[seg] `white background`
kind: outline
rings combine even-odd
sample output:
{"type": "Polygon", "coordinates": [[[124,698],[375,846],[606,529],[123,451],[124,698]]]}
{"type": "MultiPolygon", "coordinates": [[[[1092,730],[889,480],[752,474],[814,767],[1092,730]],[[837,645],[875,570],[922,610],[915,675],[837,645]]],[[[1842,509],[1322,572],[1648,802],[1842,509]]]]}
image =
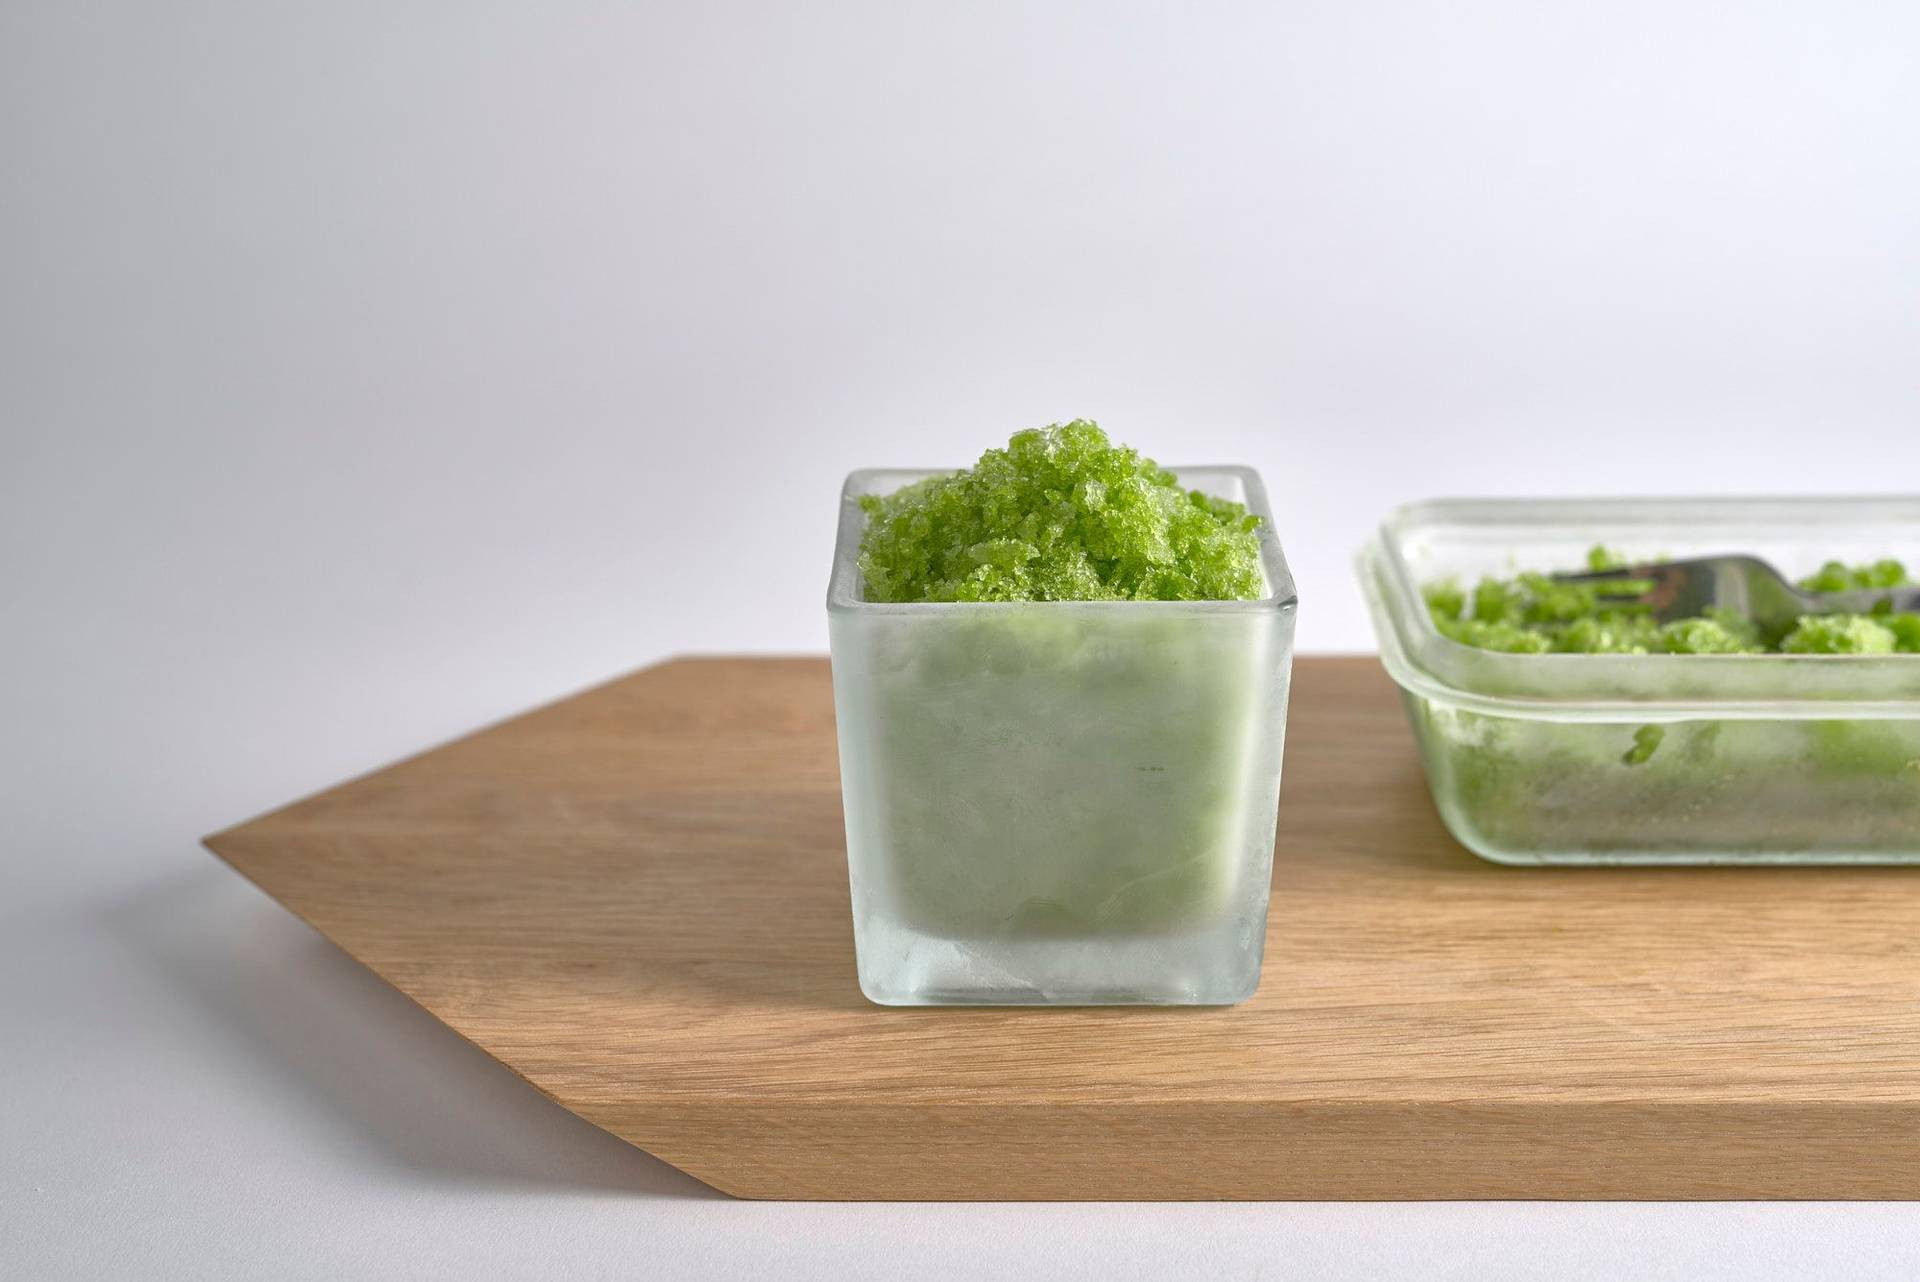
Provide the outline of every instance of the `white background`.
{"type": "Polygon", "coordinates": [[[1086,1277],[1913,1276],[1920,1249],[1907,1206],[759,1206],[722,1201],[537,1097],[198,852],[196,836],[493,718],[677,651],[819,651],[835,485],[852,466],[959,464],[1018,427],[1085,414],[1167,462],[1250,462],[1266,475],[1301,590],[1305,649],[1368,648],[1348,558],[1387,507],[1428,494],[1916,490],[1920,433],[1920,9],[1903,3],[1174,5],[177,3],[0,1],[0,1063],[0,1272],[14,1276],[580,1274],[1086,1277]]]}

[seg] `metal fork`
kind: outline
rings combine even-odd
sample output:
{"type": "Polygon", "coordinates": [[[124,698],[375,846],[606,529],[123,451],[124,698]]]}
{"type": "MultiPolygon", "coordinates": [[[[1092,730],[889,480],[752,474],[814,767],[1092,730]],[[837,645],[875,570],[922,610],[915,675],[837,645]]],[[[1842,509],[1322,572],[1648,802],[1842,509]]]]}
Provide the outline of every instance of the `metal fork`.
{"type": "Polygon", "coordinates": [[[1817,593],[1796,587],[1768,562],[1750,555],[1724,555],[1681,560],[1644,563],[1607,570],[1553,575],[1557,581],[1604,583],[1617,580],[1645,589],[1596,597],[1609,604],[1637,604],[1649,607],[1657,622],[1702,616],[1708,606],[1730,608],[1751,618],[1769,635],[1791,629],[1799,617],[1812,614],[1867,613],[1876,608],[1920,612],[1920,585],[1817,593]]]}

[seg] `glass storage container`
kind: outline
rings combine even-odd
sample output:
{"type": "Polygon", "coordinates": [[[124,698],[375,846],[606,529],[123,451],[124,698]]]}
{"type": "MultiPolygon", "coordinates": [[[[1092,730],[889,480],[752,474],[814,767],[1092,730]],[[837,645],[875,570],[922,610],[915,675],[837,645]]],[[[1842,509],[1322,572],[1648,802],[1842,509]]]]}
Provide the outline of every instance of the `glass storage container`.
{"type": "Polygon", "coordinates": [[[1296,596],[1257,475],[1243,467],[1173,469],[1184,486],[1241,502],[1256,514],[1266,592],[1259,600],[1170,602],[875,603],[864,600],[857,556],[866,520],[858,497],[889,492],[934,472],[866,469],[850,476],[844,489],[828,609],[858,973],[863,992],[877,1004],[1229,1004],[1248,998],[1258,982],[1263,951],[1296,607],[1296,596]]]}
{"type": "Polygon", "coordinates": [[[1920,656],[1505,654],[1465,646],[1443,636],[1433,624],[1420,590],[1430,582],[1583,566],[1588,549],[1600,543],[1637,561],[1739,552],[1758,554],[1795,579],[1833,558],[1855,564],[1892,556],[1920,562],[1920,498],[1838,499],[1449,500],[1411,505],[1391,515],[1359,561],[1384,665],[1401,689],[1438,811],[1451,832],[1476,855],[1510,865],[1920,863],[1920,656]]]}

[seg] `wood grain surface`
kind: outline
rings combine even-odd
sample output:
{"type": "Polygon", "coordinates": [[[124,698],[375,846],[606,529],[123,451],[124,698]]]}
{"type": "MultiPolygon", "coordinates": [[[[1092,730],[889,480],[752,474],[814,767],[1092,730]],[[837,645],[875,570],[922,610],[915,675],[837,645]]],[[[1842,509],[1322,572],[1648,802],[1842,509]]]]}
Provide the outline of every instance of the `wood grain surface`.
{"type": "Polygon", "coordinates": [[[1448,838],[1434,814],[1395,692],[1372,658],[1305,658],[1296,669],[1265,972],[1257,997],[1239,1008],[883,1009],[866,1003],[855,982],[828,668],[825,660],[689,659],[654,667],[417,757],[207,839],[217,854],[364,963],[564,1106],[729,1193],[762,1198],[911,1199],[1911,1198],[1920,1186],[1920,869],[1509,869],[1482,863],[1448,838]]]}

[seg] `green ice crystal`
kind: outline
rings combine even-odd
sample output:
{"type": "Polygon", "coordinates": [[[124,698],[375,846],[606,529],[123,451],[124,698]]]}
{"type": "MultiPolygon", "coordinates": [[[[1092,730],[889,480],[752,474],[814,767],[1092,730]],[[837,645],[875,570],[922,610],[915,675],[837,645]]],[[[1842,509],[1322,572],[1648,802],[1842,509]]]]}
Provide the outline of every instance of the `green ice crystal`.
{"type": "Polygon", "coordinates": [[[1840,561],[1828,561],[1814,574],[1800,581],[1800,586],[1813,592],[1836,592],[1863,589],[1904,587],[1911,582],[1902,562],[1892,559],[1883,559],[1868,565],[1850,568],[1840,561]]]}
{"type": "Polygon", "coordinates": [[[1782,639],[1780,648],[1783,653],[1804,654],[1886,654],[1895,652],[1897,646],[1895,633],[1875,619],[1859,615],[1802,616],[1795,628],[1782,639]]]}
{"type": "MultiPolygon", "coordinates": [[[[1844,614],[1807,616],[1773,647],[1752,621],[1734,610],[1709,608],[1704,617],[1657,623],[1647,606],[1601,598],[1631,595],[1648,587],[1643,581],[1563,582],[1541,573],[1522,573],[1510,578],[1485,577],[1469,592],[1453,581],[1434,582],[1424,589],[1428,609],[1440,633],[1467,646],[1509,653],[1733,655],[1765,653],[1830,654],[1920,653],[1920,615],[1879,610],[1872,615],[1844,614]]],[[[1857,568],[1831,561],[1801,583],[1813,591],[1834,591],[1898,587],[1910,582],[1904,566],[1898,560],[1886,559],[1857,568]]],[[[1617,554],[1598,546],[1588,554],[1589,569],[1620,569],[1626,562],[1617,554]]]]}
{"type": "Polygon", "coordinates": [[[1004,449],[989,449],[970,470],[920,481],[889,495],[861,499],[869,520],[859,553],[867,600],[879,602],[940,602],[1253,599],[1264,591],[1255,518],[1241,504],[1181,488],[1173,475],[1130,448],[1113,445],[1096,423],[1077,421],[1016,433],[1004,449]]]}

